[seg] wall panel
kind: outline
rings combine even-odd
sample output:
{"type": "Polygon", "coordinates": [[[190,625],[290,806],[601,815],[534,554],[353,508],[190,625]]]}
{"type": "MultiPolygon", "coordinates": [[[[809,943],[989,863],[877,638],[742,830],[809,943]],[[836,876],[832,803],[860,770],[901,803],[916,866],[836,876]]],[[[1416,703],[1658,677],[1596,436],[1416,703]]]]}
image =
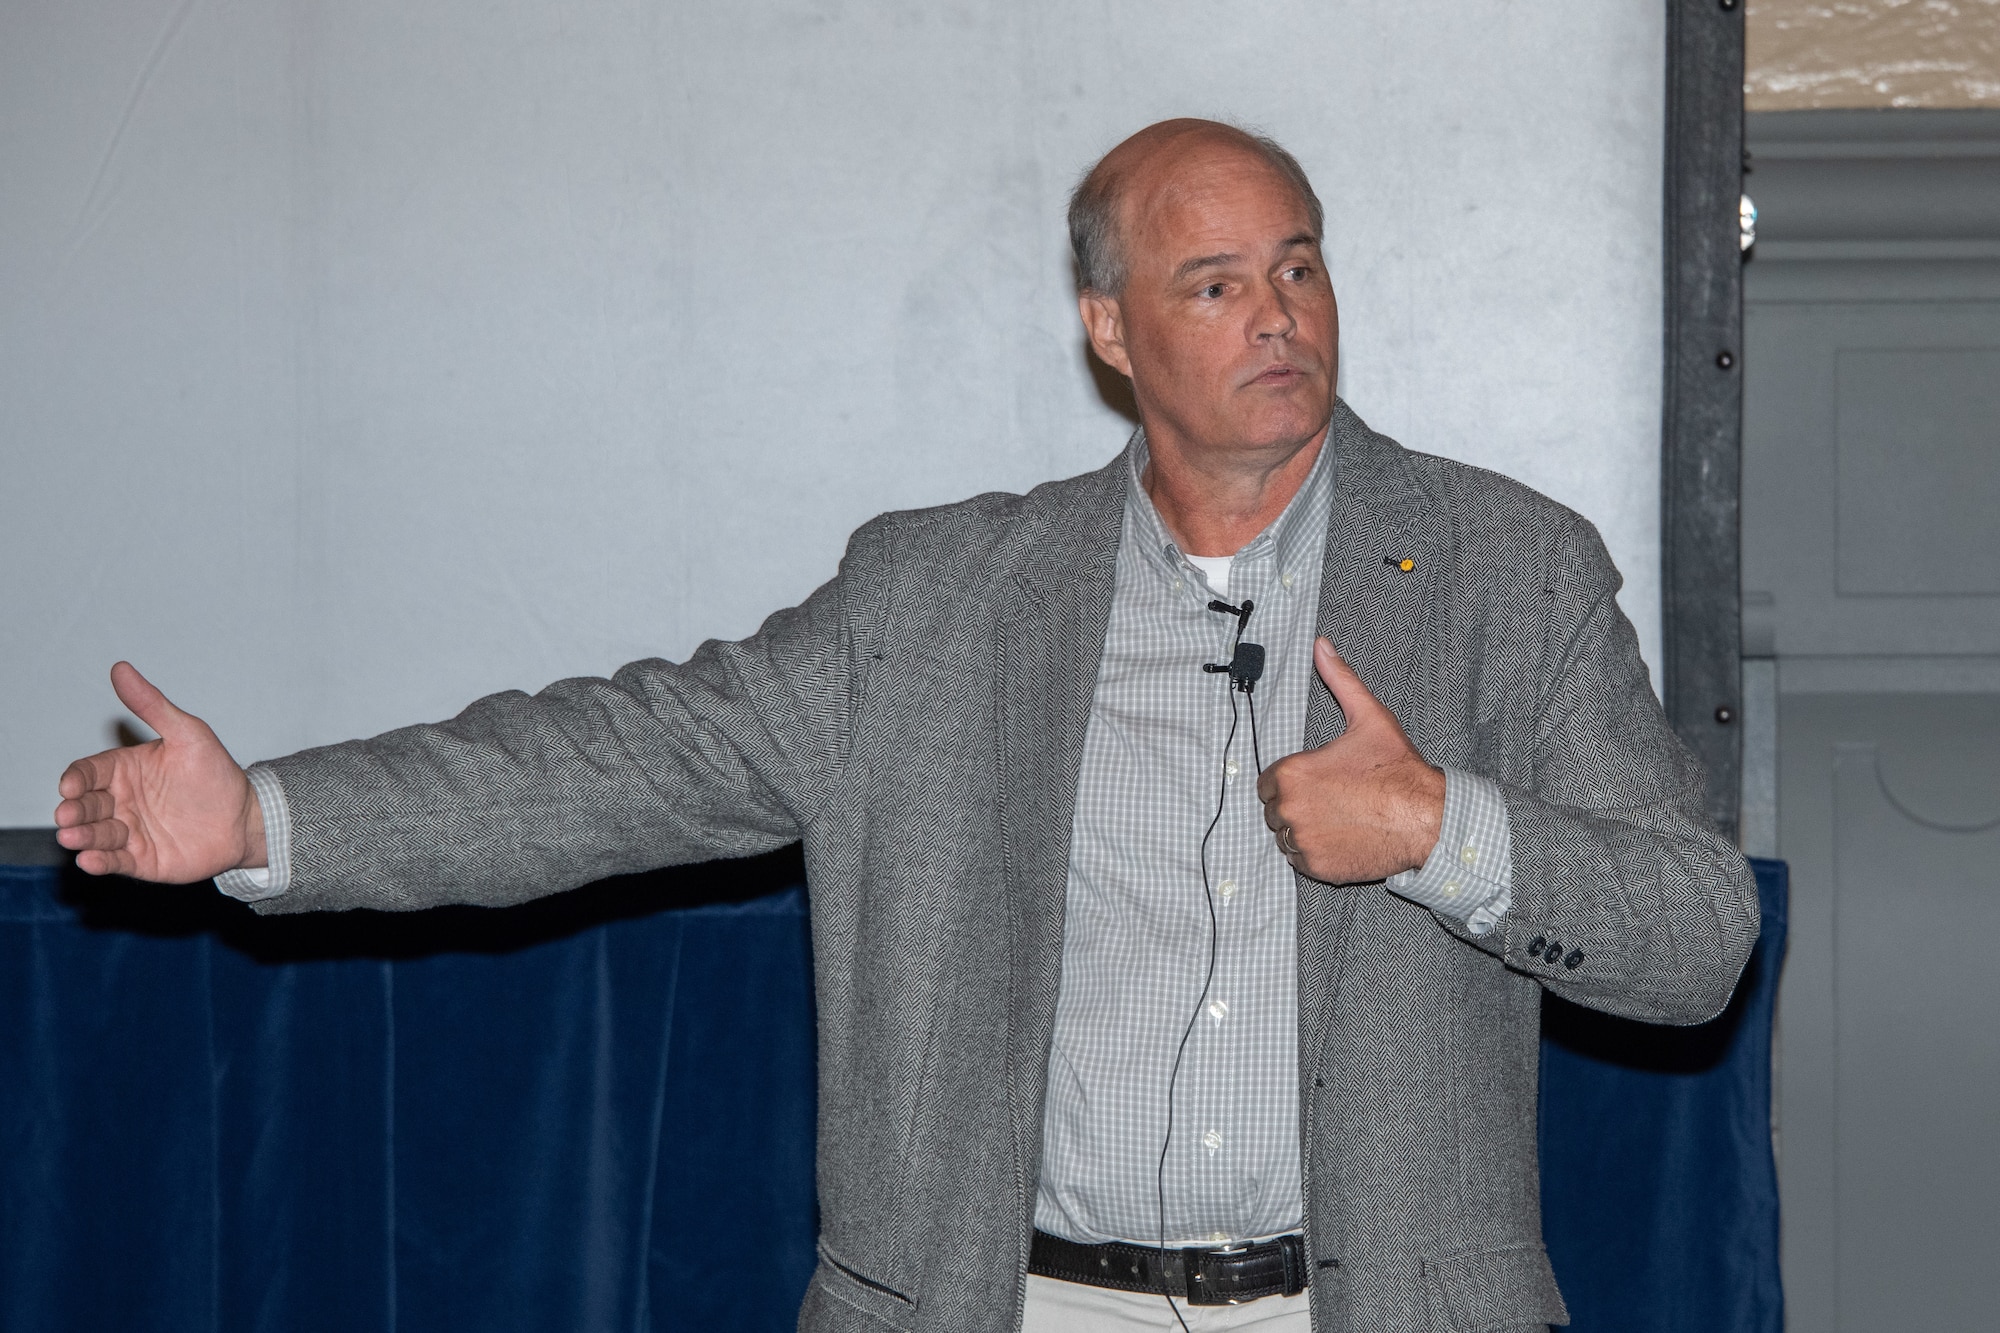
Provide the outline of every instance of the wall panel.
{"type": "Polygon", "coordinates": [[[46,823],[61,763],[110,742],[109,662],[129,656],[249,758],[448,713],[471,697],[743,633],[830,574],[846,533],[874,512],[1029,484],[1095,466],[1118,449],[1128,423],[1099,396],[1074,319],[1060,209],[1081,168],[1132,128],[1177,113],[1242,118],[1294,146],[1325,196],[1345,333],[1343,389],[1365,417],[1411,445],[1500,468],[1582,509],[1606,531],[1649,657],[1657,656],[1663,13],[1656,3],[1322,5],[1290,0],[972,4],[754,0],[724,6],[291,0],[36,0],[0,15],[0,438],[7,476],[0,529],[1,681],[18,704],[0,717],[0,826],[46,823]]]}

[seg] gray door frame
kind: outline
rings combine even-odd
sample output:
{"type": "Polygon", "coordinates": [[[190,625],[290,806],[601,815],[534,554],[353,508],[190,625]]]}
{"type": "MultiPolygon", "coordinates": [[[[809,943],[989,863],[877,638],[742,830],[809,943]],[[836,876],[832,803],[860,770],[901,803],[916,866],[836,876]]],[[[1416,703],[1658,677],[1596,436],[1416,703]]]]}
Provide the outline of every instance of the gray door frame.
{"type": "Polygon", "coordinates": [[[1661,539],[1663,695],[1669,722],[1708,768],[1708,816],[1732,840],[1738,832],[1741,760],[1741,658],[1740,527],[1742,259],[1738,205],[1743,192],[1744,16],[1739,0],[1668,0],[1664,223],[1665,307],[1661,539]]]}

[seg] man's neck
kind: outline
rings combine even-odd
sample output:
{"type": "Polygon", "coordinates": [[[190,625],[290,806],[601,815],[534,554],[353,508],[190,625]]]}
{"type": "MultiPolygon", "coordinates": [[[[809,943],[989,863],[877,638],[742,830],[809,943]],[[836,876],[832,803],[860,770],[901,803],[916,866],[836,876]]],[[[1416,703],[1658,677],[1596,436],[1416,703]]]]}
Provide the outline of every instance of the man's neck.
{"type": "Polygon", "coordinates": [[[1234,555],[1277,519],[1310,475],[1331,424],[1303,443],[1266,451],[1212,450],[1183,447],[1170,439],[1157,439],[1148,431],[1149,462],[1141,481],[1162,521],[1185,554],[1204,556],[1234,555]]]}

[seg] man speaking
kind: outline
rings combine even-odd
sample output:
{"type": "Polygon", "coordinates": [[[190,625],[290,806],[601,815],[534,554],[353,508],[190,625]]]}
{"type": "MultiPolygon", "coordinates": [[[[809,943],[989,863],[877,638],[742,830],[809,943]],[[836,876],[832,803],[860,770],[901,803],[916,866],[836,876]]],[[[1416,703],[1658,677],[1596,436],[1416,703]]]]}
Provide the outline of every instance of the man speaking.
{"type": "MultiPolygon", "coordinates": [[[[803,843],[812,899],[818,1014],[820,1260],[801,1313],[802,1330],[1487,1330],[1566,1321],[1539,1235],[1535,1117],[1540,990],[1639,1020],[1693,1024],[1721,1011],[1758,932],[1755,891],[1742,858],[1701,819],[1702,774],[1667,726],[1615,596],[1620,579],[1588,522],[1492,473],[1413,452],[1370,430],[1335,395],[1338,329],[1318,201],[1298,164],[1277,145],[1212,121],[1177,120],[1144,129],[1096,164],[1070,204],[1082,317],[1095,354],[1131,380],[1142,428],[1108,468],[1030,491],[877,518],[854,534],[836,577],[745,641],[477,702],[456,718],[239,769],[210,730],[120,663],[113,685],[161,740],[76,761],[60,778],[59,837],[85,871],[219,884],[264,912],[514,903],[615,874],[803,843]]],[[[754,1242],[716,1237],[717,1282],[759,1282],[754,1242]]]]}

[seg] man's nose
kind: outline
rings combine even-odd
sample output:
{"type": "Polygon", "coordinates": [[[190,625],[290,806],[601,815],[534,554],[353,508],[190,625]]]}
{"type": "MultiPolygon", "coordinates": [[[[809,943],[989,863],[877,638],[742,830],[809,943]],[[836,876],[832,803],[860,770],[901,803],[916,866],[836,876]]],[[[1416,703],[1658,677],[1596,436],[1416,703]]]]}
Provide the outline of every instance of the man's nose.
{"type": "Polygon", "coordinates": [[[1253,334],[1258,338],[1290,338],[1298,327],[1284,291],[1273,283],[1263,288],[1263,298],[1256,311],[1252,327],[1253,334]]]}

